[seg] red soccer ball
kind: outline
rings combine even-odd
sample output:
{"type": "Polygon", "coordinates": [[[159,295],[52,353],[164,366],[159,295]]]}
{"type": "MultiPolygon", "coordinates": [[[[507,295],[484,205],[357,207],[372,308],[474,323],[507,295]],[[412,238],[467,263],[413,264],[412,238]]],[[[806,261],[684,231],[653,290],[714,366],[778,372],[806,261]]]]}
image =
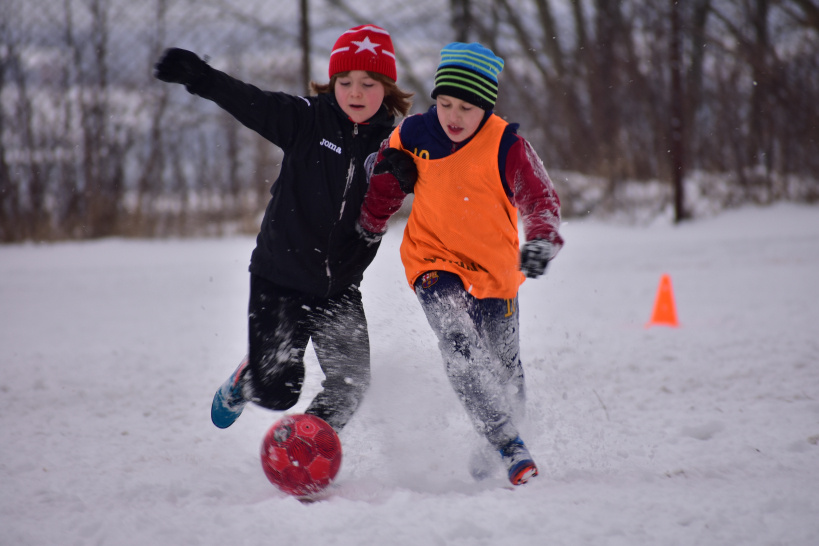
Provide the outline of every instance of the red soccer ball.
{"type": "Polygon", "coordinates": [[[334,429],[322,419],[308,414],[287,415],[274,424],[267,432],[261,446],[261,460],[263,469],[269,481],[285,493],[299,497],[311,496],[325,489],[333,480],[339,471],[342,460],[341,443],[334,429]]]}

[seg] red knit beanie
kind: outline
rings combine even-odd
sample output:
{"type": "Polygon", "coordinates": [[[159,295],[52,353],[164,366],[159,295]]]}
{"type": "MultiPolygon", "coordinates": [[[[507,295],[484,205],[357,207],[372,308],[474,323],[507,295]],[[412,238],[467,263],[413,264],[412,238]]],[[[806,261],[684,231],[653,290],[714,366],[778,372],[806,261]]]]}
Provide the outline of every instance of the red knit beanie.
{"type": "Polygon", "coordinates": [[[393,44],[389,33],[384,29],[374,25],[361,25],[348,30],[339,37],[334,46],[330,57],[329,70],[330,77],[338,73],[356,70],[361,70],[379,73],[395,81],[397,80],[397,74],[393,44]]]}

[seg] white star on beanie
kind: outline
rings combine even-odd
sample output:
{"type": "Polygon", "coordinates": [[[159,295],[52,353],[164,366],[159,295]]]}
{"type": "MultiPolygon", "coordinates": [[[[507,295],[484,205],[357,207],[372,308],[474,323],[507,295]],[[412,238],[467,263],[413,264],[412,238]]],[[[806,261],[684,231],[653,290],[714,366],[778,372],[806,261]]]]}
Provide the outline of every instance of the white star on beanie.
{"type": "Polygon", "coordinates": [[[331,53],[328,73],[331,78],[336,74],[356,70],[360,70],[382,74],[395,82],[397,76],[395,58],[392,41],[387,31],[374,25],[362,25],[350,29],[342,34],[335,43],[331,53]]]}
{"type": "Polygon", "coordinates": [[[378,54],[376,48],[382,45],[370,41],[369,36],[365,36],[364,41],[351,41],[351,43],[359,47],[355,52],[357,54],[364,50],[372,52],[374,54],[378,54]]]}

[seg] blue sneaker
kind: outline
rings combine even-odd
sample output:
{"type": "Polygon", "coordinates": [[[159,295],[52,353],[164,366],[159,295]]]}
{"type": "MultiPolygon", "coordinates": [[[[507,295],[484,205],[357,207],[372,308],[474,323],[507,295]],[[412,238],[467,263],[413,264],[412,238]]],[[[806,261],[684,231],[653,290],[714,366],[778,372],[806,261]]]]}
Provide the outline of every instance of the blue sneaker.
{"type": "Polygon", "coordinates": [[[510,482],[514,485],[521,485],[526,483],[530,479],[538,475],[538,470],[528,450],[519,436],[504,446],[500,451],[503,461],[508,471],[508,475],[510,482]]]}
{"type": "Polygon", "coordinates": [[[247,358],[245,358],[226,382],[222,384],[215,394],[212,402],[211,417],[213,424],[219,428],[223,429],[232,425],[238,418],[241,414],[248,401],[243,395],[242,389],[243,383],[240,379],[241,373],[247,364],[247,358]]]}

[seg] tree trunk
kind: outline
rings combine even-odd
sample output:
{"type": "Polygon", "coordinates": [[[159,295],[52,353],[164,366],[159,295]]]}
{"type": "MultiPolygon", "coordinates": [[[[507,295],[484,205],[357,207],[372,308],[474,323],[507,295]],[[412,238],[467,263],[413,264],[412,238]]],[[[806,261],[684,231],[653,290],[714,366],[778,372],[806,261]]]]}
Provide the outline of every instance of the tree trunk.
{"type": "Polygon", "coordinates": [[[678,0],[671,0],[671,24],[670,65],[671,75],[669,140],[670,144],[670,154],[674,201],[674,219],[677,224],[686,218],[684,192],[684,151],[685,133],[683,103],[684,99],[682,84],[682,68],[680,10],[678,0]]]}

